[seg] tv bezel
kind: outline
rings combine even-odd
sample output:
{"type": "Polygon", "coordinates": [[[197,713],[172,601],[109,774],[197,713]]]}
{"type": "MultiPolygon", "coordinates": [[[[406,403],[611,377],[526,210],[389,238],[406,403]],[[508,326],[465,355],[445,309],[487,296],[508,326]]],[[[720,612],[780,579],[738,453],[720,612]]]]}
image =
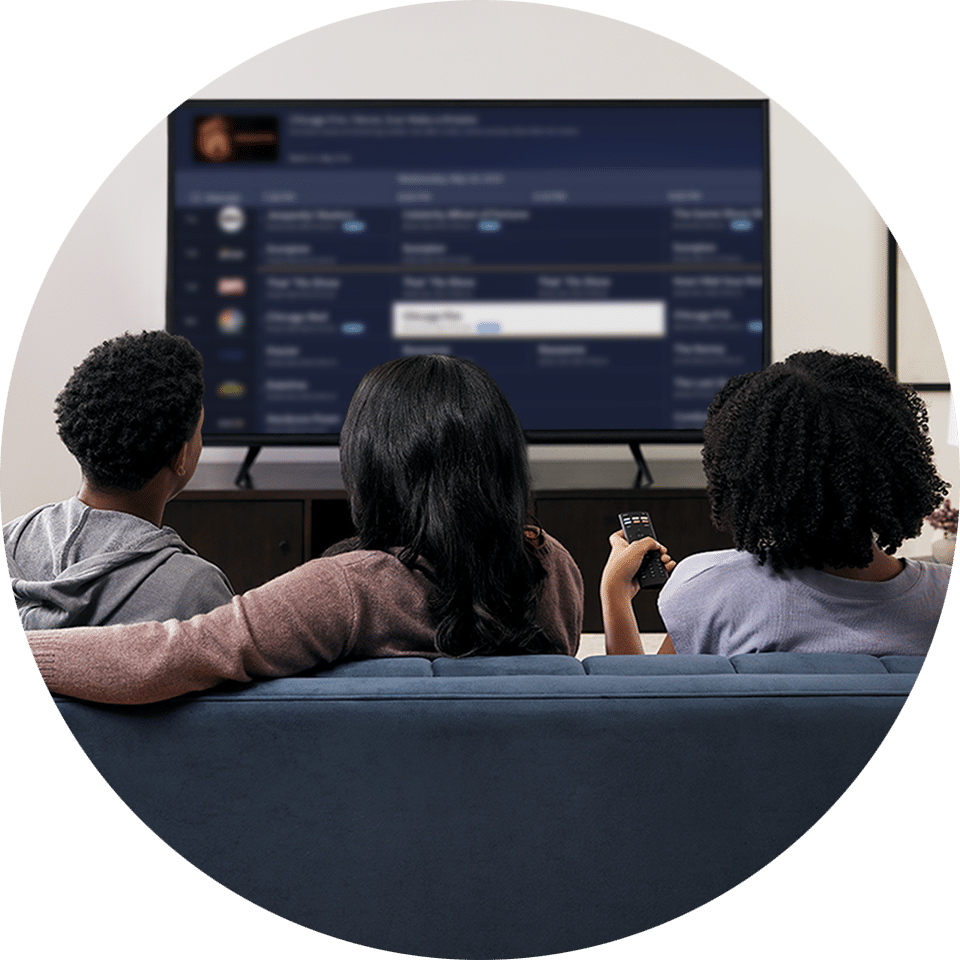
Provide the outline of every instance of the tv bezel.
{"type": "MultiPolygon", "coordinates": [[[[198,98],[186,100],[177,108],[232,105],[245,109],[260,103],[288,107],[321,105],[332,109],[357,107],[374,108],[472,108],[495,107],[543,108],[624,107],[725,107],[729,108],[760,107],[762,123],[763,179],[762,202],[763,217],[761,370],[771,362],[771,254],[769,98],[713,99],[709,98],[657,99],[448,99],[237,98],[198,98]]],[[[627,429],[583,429],[523,430],[528,444],[702,444],[703,429],[665,429],[631,428],[627,429]]],[[[210,433],[202,431],[204,445],[231,447],[266,447],[339,446],[339,433],[282,434],[278,433],[210,433]]],[[[174,239],[174,111],[167,117],[167,223],[165,327],[174,333],[173,249],[174,239]]]]}

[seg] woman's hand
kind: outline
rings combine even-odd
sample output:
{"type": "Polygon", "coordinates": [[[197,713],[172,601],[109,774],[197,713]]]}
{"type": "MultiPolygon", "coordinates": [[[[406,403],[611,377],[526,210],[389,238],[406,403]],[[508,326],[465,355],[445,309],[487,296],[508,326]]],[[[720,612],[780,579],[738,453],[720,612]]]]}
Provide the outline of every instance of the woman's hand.
{"type": "Polygon", "coordinates": [[[651,550],[659,550],[661,559],[669,574],[677,564],[669,555],[666,547],[651,538],[647,537],[629,544],[621,529],[609,536],[610,554],[601,576],[601,594],[609,593],[611,597],[632,599],[639,589],[639,583],[636,577],[643,559],[651,550]]]}
{"type": "Polygon", "coordinates": [[[651,550],[658,550],[668,574],[676,566],[676,562],[671,559],[665,547],[649,537],[629,544],[621,530],[609,536],[611,551],[601,577],[600,596],[603,615],[606,653],[611,654],[644,654],[631,601],[639,589],[637,574],[644,558],[651,550]]]}

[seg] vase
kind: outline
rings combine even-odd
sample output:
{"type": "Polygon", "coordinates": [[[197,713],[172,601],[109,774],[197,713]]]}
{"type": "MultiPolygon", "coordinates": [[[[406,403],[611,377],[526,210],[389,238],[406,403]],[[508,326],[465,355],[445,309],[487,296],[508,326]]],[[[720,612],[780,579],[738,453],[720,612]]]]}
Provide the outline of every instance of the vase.
{"type": "Polygon", "coordinates": [[[935,540],[932,545],[932,554],[937,563],[943,564],[952,565],[956,543],[957,534],[946,531],[943,537],[935,540]]]}

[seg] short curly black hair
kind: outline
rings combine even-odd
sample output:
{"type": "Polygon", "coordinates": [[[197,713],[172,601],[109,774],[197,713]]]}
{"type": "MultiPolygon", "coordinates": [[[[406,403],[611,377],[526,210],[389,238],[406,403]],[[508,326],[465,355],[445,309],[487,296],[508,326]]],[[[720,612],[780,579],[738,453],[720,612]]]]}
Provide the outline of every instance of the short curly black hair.
{"type": "Polygon", "coordinates": [[[157,330],[135,334],[125,333],[94,348],[73,373],[56,399],[54,410],[60,438],[79,463],[86,480],[99,489],[139,490],[166,465],[195,431],[201,415],[204,385],[202,356],[185,338],[157,330]]]}
{"type": "Polygon", "coordinates": [[[763,370],[731,378],[712,400],[704,428],[703,463],[714,525],[732,534],[736,548],[755,554],[762,565],[768,558],[774,569],[866,567],[872,561],[874,541],[890,555],[906,540],[919,535],[923,518],[940,504],[949,489],[935,468],[926,407],[919,396],[874,359],[866,356],[815,351],[798,353],[763,370]]]}

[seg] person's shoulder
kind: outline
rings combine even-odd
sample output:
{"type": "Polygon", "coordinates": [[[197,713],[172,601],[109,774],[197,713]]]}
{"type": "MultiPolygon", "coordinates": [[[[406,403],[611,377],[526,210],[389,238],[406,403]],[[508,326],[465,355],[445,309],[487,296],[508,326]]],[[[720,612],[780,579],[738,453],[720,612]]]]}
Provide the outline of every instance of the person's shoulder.
{"type": "Polygon", "coordinates": [[[525,535],[541,555],[545,557],[552,553],[573,558],[565,546],[556,538],[541,527],[527,526],[524,531],[525,535]]]}
{"type": "Polygon", "coordinates": [[[50,503],[39,506],[3,524],[3,534],[5,538],[11,536],[15,531],[23,529],[38,520],[46,520],[54,516],[65,515],[72,509],[74,504],[86,511],[90,509],[72,497],[72,499],[56,503],[50,503]]]}
{"type": "Polygon", "coordinates": [[[671,576],[687,580],[717,572],[728,573],[732,571],[746,568],[751,569],[758,566],[756,557],[752,554],[734,549],[724,549],[693,554],[679,561],[671,576]]]}
{"type": "Polygon", "coordinates": [[[668,604],[681,595],[688,601],[690,593],[686,588],[693,584],[696,593],[705,595],[719,593],[728,597],[727,603],[737,598],[742,598],[750,593],[749,586],[758,578],[766,578],[769,574],[767,569],[759,565],[756,556],[748,552],[734,549],[724,549],[693,554],[678,562],[660,593],[658,602],[668,604]],[[738,589],[734,584],[747,589],[738,589]]]}
{"type": "Polygon", "coordinates": [[[929,584],[933,589],[940,590],[945,594],[949,583],[952,567],[949,565],[906,558],[905,562],[908,568],[916,566],[918,582],[929,584]]]}
{"type": "Polygon", "coordinates": [[[400,550],[358,549],[310,560],[284,577],[301,597],[313,598],[306,602],[322,606],[322,618],[329,619],[332,611],[338,611],[355,625],[362,623],[371,632],[370,637],[399,623],[419,623],[426,618],[425,605],[431,592],[433,577],[432,568],[423,560],[406,563],[400,559],[400,550]]]}
{"type": "Polygon", "coordinates": [[[160,568],[167,575],[189,586],[195,592],[212,589],[219,593],[225,592],[232,596],[234,591],[225,573],[215,564],[192,551],[186,552],[173,548],[160,568]]]}
{"type": "Polygon", "coordinates": [[[303,565],[305,574],[327,582],[336,580],[355,591],[369,588],[375,591],[388,591],[392,589],[410,589],[415,581],[431,578],[433,571],[429,564],[422,560],[407,563],[400,559],[400,548],[387,550],[373,549],[354,549],[328,556],[323,556],[309,561],[303,565]]]}
{"type": "Polygon", "coordinates": [[[562,555],[571,556],[566,547],[557,539],[549,533],[541,528],[537,531],[532,528],[527,528],[529,532],[526,534],[534,540],[534,537],[539,550],[545,554],[553,552],[557,552],[562,555]]]}
{"type": "Polygon", "coordinates": [[[191,549],[186,551],[178,550],[175,545],[171,545],[170,556],[168,564],[176,566],[183,570],[188,570],[197,575],[217,575],[224,576],[223,571],[211,561],[201,556],[191,549]]]}
{"type": "Polygon", "coordinates": [[[400,550],[360,549],[350,549],[342,552],[322,556],[308,562],[317,570],[330,569],[341,569],[390,568],[405,566],[398,556],[400,550]]]}
{"type": "Polygon", "coordinates": [[[538,554],[547,569],[560,567],[567,571],[575,580],[579,580],[582,585],[582,575],[577,564],[569,550],[557,539],[541,528],[533,532],[537,539],[538,554]]]}

